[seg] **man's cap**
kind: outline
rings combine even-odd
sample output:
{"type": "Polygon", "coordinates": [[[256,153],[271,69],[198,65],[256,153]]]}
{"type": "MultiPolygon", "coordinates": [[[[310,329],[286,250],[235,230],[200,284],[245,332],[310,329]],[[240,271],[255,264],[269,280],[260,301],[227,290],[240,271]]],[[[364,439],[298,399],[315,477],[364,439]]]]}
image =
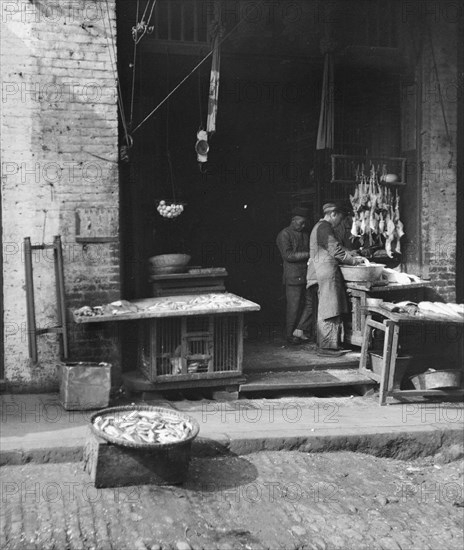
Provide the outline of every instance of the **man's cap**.
{"type": "Polygon", "coordinates": [[[323,205],[322,209],[324,214],[327,214],[333,212],[334,210],[338,210],[338,208],[336,204],[331,202],[323,205]]]}
{"type": "Polygon", "coordinates": [[[352,213],[350,209],[344,205],[340,203],[329,202],[329,203],[324,204],[322,208],[324,215],[329,214],[332,212],[341,213],[345,215],[351,215],[352,213]]]}
{"type": "Polygon", "coordinates": [[[299,216],[305,218],[309,218],[310,214],[310,210],[308,208],[300,207],[294,207],[291,212],[292,216],[299,216]]]}

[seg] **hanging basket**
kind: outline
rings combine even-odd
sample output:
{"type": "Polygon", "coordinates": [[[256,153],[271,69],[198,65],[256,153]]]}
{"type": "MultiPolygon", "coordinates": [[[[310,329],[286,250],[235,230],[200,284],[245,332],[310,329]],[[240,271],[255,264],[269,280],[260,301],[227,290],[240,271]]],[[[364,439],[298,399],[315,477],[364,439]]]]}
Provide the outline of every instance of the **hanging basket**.
{"type": "Polygon", "coordinates": [[[167,219],[175,219],[183,213],[186,203],[179,202],[175,201],[163,200],[159,200],[156,208],[159,214],[163,217],[167,219]]]}

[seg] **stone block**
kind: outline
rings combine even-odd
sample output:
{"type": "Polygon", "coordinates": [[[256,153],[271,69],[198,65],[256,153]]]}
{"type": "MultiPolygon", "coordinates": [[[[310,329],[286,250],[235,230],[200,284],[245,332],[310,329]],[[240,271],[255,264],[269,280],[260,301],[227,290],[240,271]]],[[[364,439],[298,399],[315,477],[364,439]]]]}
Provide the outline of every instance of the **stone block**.
{"type": "Polygon", "coordinates": [[[185,481],[188,474],[188,470],[191,454],[192,441],[183,442],[166,448],[150,449],[134,449],[113,444],[96,436],[89,427],[84,450],[84,469],[90,476],[95,488],[104,488],[140,485],[178,485],[185,481]]]}

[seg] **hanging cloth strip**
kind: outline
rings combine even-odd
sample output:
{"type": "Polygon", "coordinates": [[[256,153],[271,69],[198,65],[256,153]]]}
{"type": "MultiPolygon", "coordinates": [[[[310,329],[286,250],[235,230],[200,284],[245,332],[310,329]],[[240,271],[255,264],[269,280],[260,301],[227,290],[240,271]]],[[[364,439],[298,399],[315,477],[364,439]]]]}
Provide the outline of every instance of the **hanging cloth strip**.
{"type": "Polygon", "coordinates": [[[329,53],[325,53],[324,64],[324,68],[320,114],[316,149],[332,149],[334,145],[334,77],[333,54],[329,53]]]}
{"type": "Polygon", "coordinates": [[[213,55],[212,60],[209,91],[208,112],[206,130],[209,135],[215,133],[216,129],[216,121],[218,106],[219,83],[220,79],[220,63],[221,59],[220,50],[220,39],[221,35],[220,18],[218,18],[218,22],[214,34],[212,45],[213,55]]]}

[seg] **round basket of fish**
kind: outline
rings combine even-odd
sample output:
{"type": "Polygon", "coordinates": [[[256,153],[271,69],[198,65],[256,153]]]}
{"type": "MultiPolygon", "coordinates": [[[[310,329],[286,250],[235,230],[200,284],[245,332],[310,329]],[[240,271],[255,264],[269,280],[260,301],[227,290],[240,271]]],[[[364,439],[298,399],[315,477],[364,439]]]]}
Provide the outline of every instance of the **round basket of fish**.
{"type": "Polygon", "coordinates": [[[109,408],[99,411],[90,417],[91,427],[94,434],[114,444],[137,449],[165,449],[188,445],[189,446],[198,434],[200,429],[198,422],[190,416],[169,409],[144,405],[129,405],[109,408]]]}

